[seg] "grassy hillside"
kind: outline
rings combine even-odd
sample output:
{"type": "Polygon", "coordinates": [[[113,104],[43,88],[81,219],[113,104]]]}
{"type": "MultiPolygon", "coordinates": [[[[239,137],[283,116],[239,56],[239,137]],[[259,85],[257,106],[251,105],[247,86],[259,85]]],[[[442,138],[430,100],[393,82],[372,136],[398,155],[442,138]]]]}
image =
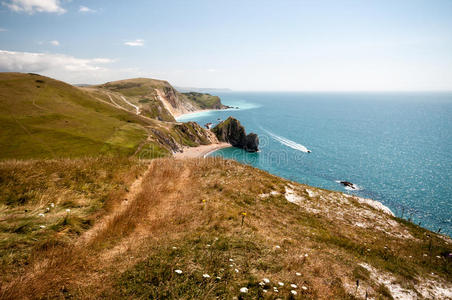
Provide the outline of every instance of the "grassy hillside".
{"type": "Polygon", "coordinates": [[[128,101],[140,107],[142,111],[141,114],[147,117],[165,121],[175,121],[174,117],[165,105],[160,100],[156,91],[156,89],[161,90],[170,90],[171,88],[170,84],[166,81],[141,78],[135,78],[137,79],[132,79],[110,82],[97,86],[85,88],[87,91],[96,93],[99,96],[132,112],[135,112],[134,108],[125,102],[122,97],[126,97],[128,101]]]}
{"type": "Polygon", "coordinates": [[[144,78],[129,79],[111,82],[96,86],[84,87],[84,90],[115,105],[119,106],[128,111],[135,112],[135,108],[126,102],[124,98],[134,105],[140,107],[141,115],[151,118],[170,122],[175,121],[174,117],[184,113],[201,109],[223,109],[228,107],[222,105],[219,97],[201,93],[180,93],[173,88],[167,81],[144,78]]]}
{"type": "Polygon", "coordinates": [[[19,159],[24,158],[42,158],[75,157],[100,154],[131,155],[147,136],[144,126],[148,125],[145,121],[133,115],[115,108],[91,97],[86,93],[68,84],[38,75],[13,73],[0,73],[0,121],[2,129],[0,133],[0,144],[2,148],[0,159],[11,158],[19,159]]]}
{"type": "MultiPolygon", "coordinates": [[[[0,135],[0,160],[9,159],[80,157],[104,155],[125,156],[137,156],[141,158],[148,158],[168,156],[186,146],[196,146],[200,144],[208,144],[215,140],[208,132],[193,123],[186,124],[162,122],[139,115],[129,109],[113,104],[110,100],[109,95],[92,89],[81,89],[53,79],[34,74],[8,73],[0,73],[0,135]]],[[[158,112],[161,119],[166,119],[163,112],[158,112]]],[[[169,113],[168,118],[175,120],[169,113]]],[[[125,93],[133,93],[133,87],[131,90],[125,93]]]]}
{"type": "Polygon", "coordinates": [[[366,295],[375,299],[389,299],[403,296],[415,298],[445,299],[452,286],[450,253],[452,249],[450,240],[378,210],[372,202],[335,192],[323,190],[287,181],[251,167],[220,159],[178,160],[169,158],[138,162],[131,160],[118,161],[84,160],[81,164],[64,161],[0,162],[0,187],[11,200],[2,202],[1,218],[8,221],[1,226],[3,246],[9,241],[22,241],[19,247],[9,246],[3,254],[0,297],[6,299],[31,298],[93,298],[124,299],[137,298],[230,299],[234,298],[364,299],[366,295]],[[114,163],[119,165],[119,172],[112,172],[109,166],[114,163]],[[55,201],[55,206],[46,211],[50,201],[55,201]],[[52,195],[61,195],[61,199],[53,200],[52,195]],[[66,203],[75,196],[75,203],[66,203]],[[246,287],[247,293],[239,292],[246,287]]]}
{"type": "Polygon", "coordinates": [[[227,108],[221,102],[220,98],[217,96],[213,96],[207,93],[189,92],[187,93],[183,93],[184,96],[190,100],[194,102],[202,109],[222,109],[227,108]]]}

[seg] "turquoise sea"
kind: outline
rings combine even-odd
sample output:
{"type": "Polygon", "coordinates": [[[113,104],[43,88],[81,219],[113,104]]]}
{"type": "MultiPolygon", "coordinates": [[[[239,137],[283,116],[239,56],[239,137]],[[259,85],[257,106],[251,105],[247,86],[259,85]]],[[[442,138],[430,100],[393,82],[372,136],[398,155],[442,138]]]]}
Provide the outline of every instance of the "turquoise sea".
{"type": "Polygon", "coordinates": [[[219,94],[224,104],[240,108],[223,111],[212,111],[182,116],[179,121],[195,121],[202,125],[208,122],[216,123],[230,116],[236,116],[248,131],[259,134],[261,151],[257,153],[247,153],[237,148],[226,148],[212,154],[234,159],[267,171],[276,175],[313,186],[350,193],[380,201],[387,206],[397,215],[429,229],[452,235],[452,93],[333,93],[230,92],[219,94]],[[353,191],[345,189],[337,180],[347,180],[358,186],[359,190],[353,191]],[[313,153],[306,153],[307,148],[313,153]]]}

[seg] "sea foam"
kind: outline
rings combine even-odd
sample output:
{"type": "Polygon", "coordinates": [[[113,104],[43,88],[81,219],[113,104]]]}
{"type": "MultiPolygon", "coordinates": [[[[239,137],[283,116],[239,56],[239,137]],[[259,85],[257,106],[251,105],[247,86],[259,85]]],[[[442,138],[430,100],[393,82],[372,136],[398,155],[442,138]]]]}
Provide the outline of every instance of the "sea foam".
{"type": "Polygon", "coordinates": [[[284,145],[296,150],[308,153],[311,150],[309,150],[304,146],[295,142],[284,137],[279,136],[270,132],[267,130],[265,130],[266,133],[270,135],[273,139],[279,142],[284,145]]]}

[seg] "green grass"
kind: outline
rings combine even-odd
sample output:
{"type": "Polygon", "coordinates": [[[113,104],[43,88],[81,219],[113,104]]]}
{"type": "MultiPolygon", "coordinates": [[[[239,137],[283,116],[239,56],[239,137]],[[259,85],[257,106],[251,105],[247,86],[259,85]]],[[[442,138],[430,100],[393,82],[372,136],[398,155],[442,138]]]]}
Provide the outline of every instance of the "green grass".
{"type": "Polygon", "coordinates": [[[109,203],[125,192],[127,187],[145,168],[146,164],[137,160],[124,158],[101,157],[80,159],[16,161],[8,161],[0,162],[0,261],[1,265],[0,272],[1,276],[18,271],[24,267],[32,254],[40,247],[48,243],[65,243],[78,236],[84,231],[91,227],[94,222],[95,216],[108,209],[109,203]]]}
{"type": "Polygon", "coordinates": [[[87,93],[77,88],[55,80],[37,75],[10,73],[0,73],[0,125],[4,130],[0,131],[0,143],[2,150],[0,154],[0,159],[49,158],[92,156],[100,154],[128,155],[133,154],[137,146],[147,137],[146,122],[133,115],[96,100],[87,93]]]}
{"type": "MultiPolygon", "coordinates": [[[[175,120],[172,115],[158,98],[155,89],[159,89],[168,92],[168,91],[173,92],[176,97],[181,95],[175,91],[168,82],[164,81],[144,78],[136,78],[134,79],[122,80],[108,83],[97,86],[96,87],[98,91],[107,91],[119,94],[128,98],[128,100],[140,106],[143,116],[159,120],[174,122],[175,120]]],[[[123,101],[118,98],[116,102],[122,105],[123,101]]],[[[126,110],[131,108],[129,106],[125,105],[126,110]]],[[[86,90],[92,90],[92,86],[91,88],[86,90]]]]}
{"type": "Polygon", "coordinates": [[[149,299],[164,298],[176,299],[181,298],[191,299],[208,298],[231,298],[236,295],[238,290],[242,287],[254,288],[247,298],[252,299],[259,296],[258,279],[250,273],[252,266],[244,267],[238,267],[235,262],[229,262],[232,258],[238,263],[244,261],[246,257],[252,255],[257,256],[261,254],[257,241],[239,237],[231,238],[226,236],[204,235],[202,236],[187,236],[183,240],[171,241],[171,245],[159,246],[152,249],[149,257],[122,274],[117,281],[117,289],[121,297],[145,298],[149,299]],[[175,273],[175,269],[181,269],[184,273],[180,275],[175,273]],[[208,274],[211,278],[204,278],[202,274],[208,274]],[[240,268],[239,273],[235,272],[235,268],[240,268]]]}
{"type": "Polygon", "coordinates": [[[205,93],[190,92],[188,93],[181,93],[191,101],[195,103],[202,109],[219,109],[223,108],[223,106],[219,97],[217,96],[213,96],[209,94],[205,93]]]}

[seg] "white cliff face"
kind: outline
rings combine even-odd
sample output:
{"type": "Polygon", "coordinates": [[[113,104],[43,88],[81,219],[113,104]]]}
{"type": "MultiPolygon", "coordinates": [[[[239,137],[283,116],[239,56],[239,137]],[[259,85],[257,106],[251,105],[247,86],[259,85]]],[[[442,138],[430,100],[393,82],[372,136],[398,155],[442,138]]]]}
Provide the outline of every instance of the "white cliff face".
{"type": "Polygon", "coordinates": [[[200,109],[190,102],[183,96],[179,94],[172,88],[157,89],[159,88],[154,89],[158,99],[169,112],[175,117],[187,113],[193,112],[200,109]]]}

